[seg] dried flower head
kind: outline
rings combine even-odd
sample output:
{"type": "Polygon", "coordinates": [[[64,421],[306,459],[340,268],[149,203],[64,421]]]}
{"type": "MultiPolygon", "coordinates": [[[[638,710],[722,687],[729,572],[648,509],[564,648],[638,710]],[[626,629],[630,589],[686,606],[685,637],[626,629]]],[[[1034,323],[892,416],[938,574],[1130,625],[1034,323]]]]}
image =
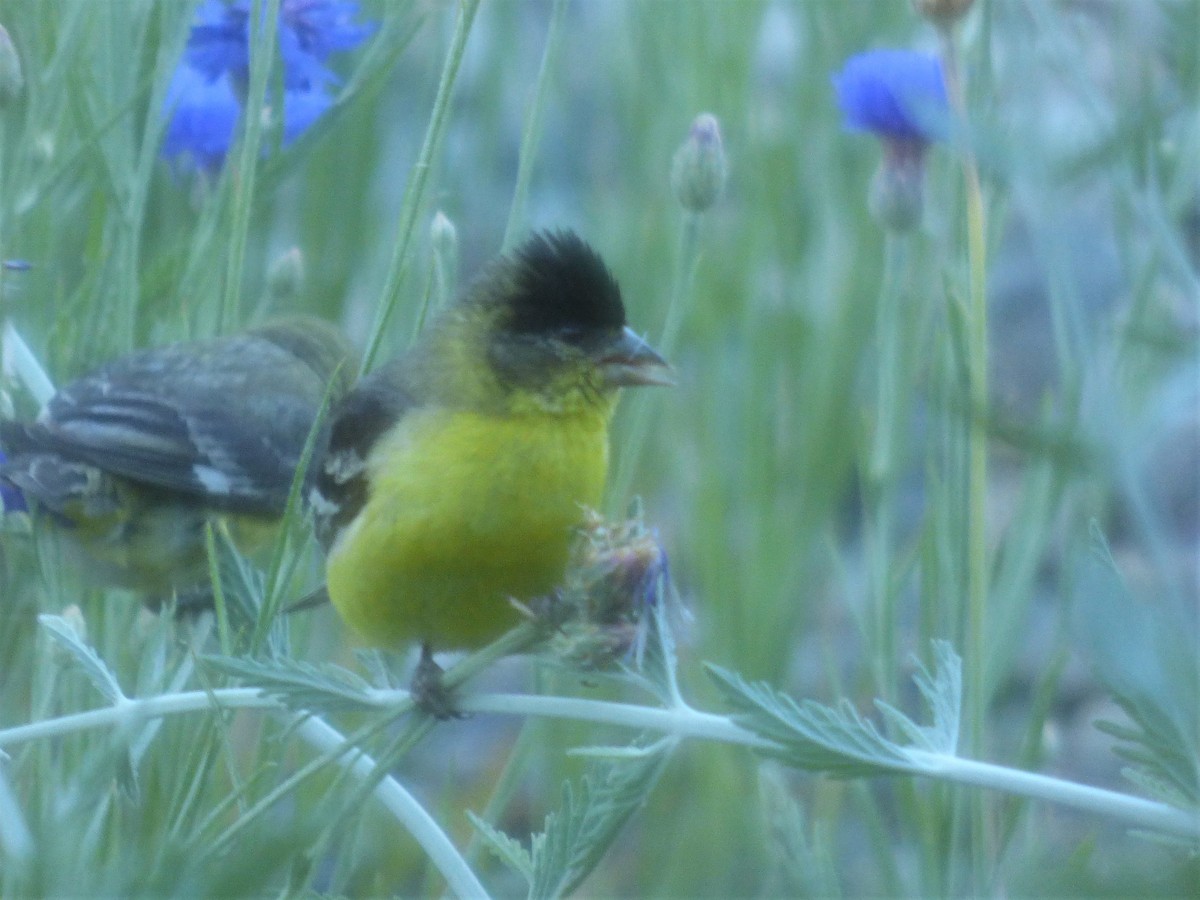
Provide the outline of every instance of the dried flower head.
{"type": "Polygon", "coordinates": [[[621,660],[639,659],[644,645],[652,608],[661,602],[669,580],[669,563],[665,552],[653,531],[646,528],[640,517],[609,523],[595,512],[589,512],[574,552],[562,601],[568,608],[551,643],[552,652],[560,658],[586,669],[601,669],[621,660]]]}

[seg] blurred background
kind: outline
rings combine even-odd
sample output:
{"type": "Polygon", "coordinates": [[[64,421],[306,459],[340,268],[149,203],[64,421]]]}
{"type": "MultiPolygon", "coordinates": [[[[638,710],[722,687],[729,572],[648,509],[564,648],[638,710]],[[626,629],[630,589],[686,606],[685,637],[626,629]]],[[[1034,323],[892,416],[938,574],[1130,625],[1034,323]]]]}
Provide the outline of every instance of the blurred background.
{"type": "MultiPolygon", "coordinates": [[[[936,637],[964,646],[961,352],[952,309],[967,293],[961,159],[945,145],[930,149],[924,225],[911,240],[900,298],[896,526],[887,579],[897,613],[890,647],[872,639],[871,494],[865,475],[874,430],[884,232],[867,211],[867,188],[881,152],[873,138],[843,128],[830,79],[849,55],[880,46],[938,52],[937,32],[903,0],[573,0],[547,64],[529,191],[518,228],[573,227],[598,248],[621,282],[632,327],[657,342],[678,293],[677,388],[625,399],[614,433],[612,515],[639,495],[693,619],[680,640],[685,694],[700,709],[720,709],[704,660],[823,703],[844,697],[868,715],[877,696],[920,714],[910,677],[936,637]],[[730,173],[723,196],[699,220],[694,280],[680,275],[685,214],[671,190],[671,160],[700,112],[718,117],[730,173]]],[[[1154,630],[1133,628],[1129,604],[1195,649],[1200,529],[1200,4],[1194,0],[978,0],[959,28],[972,140],[983,176],[988,230],[991,375],[987,659],[966,661],[988,686],[982,758],[1129,792],[1113,742],[1094,720],[1125,721],[1096,669],[1154,654],[1154,630]],[[1107,539],[1129,595],[1107,595],[1078,573],[1093,521],[1107,539]]],[[[241,323],[287,307],[321,314],[365,345],[386,279],[458,9],[453,2],[363,0],[356,21],[380,23],[360,48],[334,56],[336,107],[297,142],[264,156],[252,186],[159,158],[161,93],[186,39],[195,4],[141,0],[3,0],[0,17],[20,58],[25,88],[0,111],[0,256],[29,264],[0,273],[0,310],[58,384],[130,349],[219,331],[221,299],[234,283],[241,323]],[[303,275],[281,292],[269,273],[296,247],[303,275]],[[243,265],[231,270],[237,217],[247,213],[243,265]]],[[[997,833],[982,863],[960,837],[962,795],[942,785],[902,780],[839,781],[787,771],[731,748],[687,743],[582,891],[590,895],[698,896],[959,893],[982,864],[990,894],[1197,893],[1197,860],[1102,821],[1018,800],[996,799],[997,833]]],[[[282,796],[217,877],[197,849],[214,826],[306,758],[279,729],[245,715],[226,722],[168,720],[126,791],[107,734],[22,746],[6,766],[29,815],[59,847],[40,884],[48,891],[115,892],[184,871],[197,892],[421,893],[441,889],[405,833],[367,802],[310,859],[311,838],[332,820],[323,791],[353,792],[329,774],[282,796]]],[[[382,359],[409,345],[434,280],[429,226],[441,212],[457,231],[460,283],[501,249],[555,4],[541,0],[487,0],[473,22],[406,256],[399,305],[383,336],[382,359]]],[[[56,672],[33,616],[79,605],[97,651],[133,691],[153,684],[185,641],[119,591],[101,592],[40,554],[23,517],[7,516],[0,540],[0,727],[96,705],[84,682],[56,672]]],[[[481,716],[439,724],[396,770],[460,842],[471,834],[464,810],[484,808],[523,722],[481,716]]],[[[629,738],[597,727],[540,725],[499,826],[520,839],[537,829],[579,766],[563,750],[629,738]]],[[[349,638],[327,610],[289,624],[297,656],[356,667],[349,638]]],[[[551,692],[617,697],[619,689],[555,671],[538,683],[551,692]]],[[[526,687],[528,665],[513,660],[480,682],[489,689],[526,687]]],[[[37,406],[7,366],[0,389],[18,416],[37,406]]],[[[483,855],[484,882],[503,894],[520,886],[483,855]]]]}

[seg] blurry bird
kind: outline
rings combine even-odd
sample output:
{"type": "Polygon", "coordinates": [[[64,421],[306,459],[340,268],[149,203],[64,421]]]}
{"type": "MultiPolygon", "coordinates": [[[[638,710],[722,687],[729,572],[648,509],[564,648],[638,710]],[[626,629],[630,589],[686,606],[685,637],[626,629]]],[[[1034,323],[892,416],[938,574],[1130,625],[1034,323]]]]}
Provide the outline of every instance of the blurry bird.
{"type": "Polygon", "coordinates": [[[335,401],[348,390],[357,364],[353,350],[334,326],[309,316],[276,319],[241,334],[144,350],[113,361],[59,389],[34,422],[0,421],[0,446],[9,458],[0,467],[0,480],[20,490],[39,522],[45,523],[94,582],[134,589],[153,605],[177,593],[204,602],[208,579],[204,523],[218,518],[227,522],[234,540],[245,549],[266,538],[282,517],[301,456],[327,393],[335,401]]]}

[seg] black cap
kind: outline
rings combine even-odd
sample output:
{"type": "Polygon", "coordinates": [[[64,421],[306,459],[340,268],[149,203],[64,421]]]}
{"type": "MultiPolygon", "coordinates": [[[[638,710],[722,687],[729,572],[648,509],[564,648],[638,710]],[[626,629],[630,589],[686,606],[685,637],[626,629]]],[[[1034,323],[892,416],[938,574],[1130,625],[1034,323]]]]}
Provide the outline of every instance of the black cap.
{"type": "Polygon", "coordinates": [[[541,334],[579,329],[589,331],[624,328],[626,320],[620,289],[613,275],[595,250],[572,231],[538,232],[529,238],[501,263],[510,268],[511,294],[507,297],[511,313],[505,327],[514,333],[541,334]]]}

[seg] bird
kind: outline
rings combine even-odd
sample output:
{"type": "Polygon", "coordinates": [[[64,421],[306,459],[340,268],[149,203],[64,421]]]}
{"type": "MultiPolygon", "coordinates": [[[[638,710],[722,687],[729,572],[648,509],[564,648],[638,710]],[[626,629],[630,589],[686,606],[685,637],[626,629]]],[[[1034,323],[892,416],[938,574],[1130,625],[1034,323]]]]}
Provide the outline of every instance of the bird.
{"type": "Polygon", "coordinates": [[[390,649],[420,644],[422,654],[414,689],[436,651],[473,649],[490,641],[521,621],[517,604],[548,598],[563,580],[574,532],[603,497],[609,453],[609,427],[621,388],[673,384],[667,360],[628,326],[619,284],[599,254],[572,230],[540,231],[489,263],[463,292],[435,315],[408,351],[365,377],[333,409],[327,452],[317,473],[311,501],[318,538],[326,548],[326,590],[342,621],[365,643],[390,649]]]}
{"type": "MultiPolygon", "coordinates": [[[[345,395],[357,371],[357,353],[336,327],[312,316],[278,317],[241,333],[141,350],[109,362],[58,389],[34,421],[0,420],[0,448],[8,459],[0,465],[0,481],[19,491],[39,524],[43,522],[71,559],[96,586],[130,589],[155,608],[174,595],[182,606],[211,604],[205,528],[207,522],[224,522],[239,548],[250,549],[266,540],[283,516],[302,453],[324,405],[345,395]]],[[[317,447],[328,430],[316,429],[317,447]]]]}

